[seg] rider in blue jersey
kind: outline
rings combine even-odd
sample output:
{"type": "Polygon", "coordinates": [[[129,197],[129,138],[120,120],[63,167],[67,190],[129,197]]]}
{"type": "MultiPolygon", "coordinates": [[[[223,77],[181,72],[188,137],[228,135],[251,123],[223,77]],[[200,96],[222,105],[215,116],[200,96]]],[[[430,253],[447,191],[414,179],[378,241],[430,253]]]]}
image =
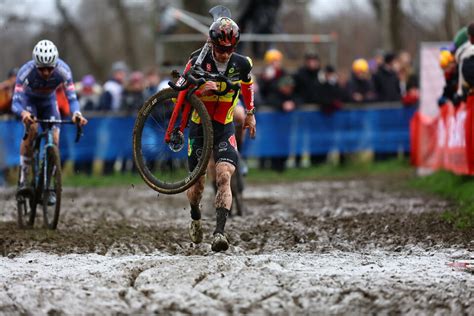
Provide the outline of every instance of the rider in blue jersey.
{"type": "MultiPolygon", "coordinates": [[[[38,126],[33,117],[44,119],[61,119],[56,99],[56,89],[63,84],[73,117],[72,120],[82,126],[88,123],[79,110],[79,105],[76,94],[70,68],[63,60],[59,59],[57,48],[50,40],[40,40],[33,49],[32,55],[33,59],[22,66],[18,72],[14,92],[12,103],[12,111],[21,119],[24,124],[29,126],[29,132],[28,137],[21,142],[20,153],[20,169],[19,190],[25,189],[27,184],[27,177],[33,154],[33,141],[37,134],[38,126]]],[[[53,141],[58,147],[59,139],[59,127],[54,125],[53,134],[53,141]]]]}

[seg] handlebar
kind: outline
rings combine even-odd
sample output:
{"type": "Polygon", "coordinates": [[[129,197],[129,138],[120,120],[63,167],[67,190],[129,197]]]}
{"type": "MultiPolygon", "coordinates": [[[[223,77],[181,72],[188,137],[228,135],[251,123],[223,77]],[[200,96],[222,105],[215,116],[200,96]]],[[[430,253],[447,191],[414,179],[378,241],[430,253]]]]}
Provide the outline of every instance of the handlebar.
{"type": "Polygon", "coordinates": [[[193,86],[190,93],[194,93],[201,85],[208,81],[221,82],[225,83],[226,85],[225,89],[221,91],[213,91],[218,96],[222,96],[227,94],[231,90],[240,90],[240,84],[233,84],[228,77],[221,74],[210,73],[203,70],[200,66],[195,65],[187,72],[181,75],[176,84],[171,81],[168,82],[169,86],[175,90],[180,91],[186,90],[191,86],[193,86]]]}
{"type": "MultiPolygon", "coordinates": [[[[78,123],[80,122],[74,122],[71,120],[66,120],[46,119],[40,119],[34,118],[35,123],[41,123],[49,125],[47,126],[51,126],[54,124],[72,124],[76,125],[76,133],[75,142],[77,143],[83,135],[83,127],[78,123]]],[[[23,139],[24,140],[28,137],[29,133],[29,129],[30,125],[27,125],[23,139]]]]}

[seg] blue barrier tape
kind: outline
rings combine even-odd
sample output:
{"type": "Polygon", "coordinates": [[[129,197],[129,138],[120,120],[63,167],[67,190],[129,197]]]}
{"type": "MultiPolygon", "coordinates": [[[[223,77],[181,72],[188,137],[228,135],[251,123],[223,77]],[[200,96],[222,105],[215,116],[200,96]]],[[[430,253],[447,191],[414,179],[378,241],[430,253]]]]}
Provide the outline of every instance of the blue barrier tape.
{"type": "MultiPolygon", "coordinates": [[[[291,113],[269,112],[258,113],[256,117],[257,121],[257,138],[253,141],[247,138],[243,151],[244,156],[251,157],[264,157],[287,156],[291,154],[324,154],[332,150],[337,150],[343,152],[355,152],[363,150],[372,150],[377,153],[396,153],[400,151],[409,152],[409,122],[417,108],[393,108],[361,109],[342,110],[330,115],[326,115],[318,111],[296,111],[291,113]]],[[[60,150],[63,160],[84,161],[90,161],[95,159],[112,160],[132,157],[132,133],[135,117],[97,117],[89,119],[89,123],[84,129],[84,135],[79,143],[74,142],[76,130],[74,126],[61,126],[60,150]]],[[[24,131],[21,123],[14,120],[0,121],[0,167],[19,165],[19,145],[24,131]]]]}

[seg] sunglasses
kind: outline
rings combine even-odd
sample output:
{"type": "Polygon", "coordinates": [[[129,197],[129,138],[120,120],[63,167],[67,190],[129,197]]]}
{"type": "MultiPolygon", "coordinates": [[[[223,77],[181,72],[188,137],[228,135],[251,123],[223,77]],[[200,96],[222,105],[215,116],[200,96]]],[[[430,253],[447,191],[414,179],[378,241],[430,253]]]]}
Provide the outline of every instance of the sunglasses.
{"type": "Polygon", "coordinates": [[[216,52],[221,54],[226,53],[230,54],[230,53],[234,52],[235,48],[231,46],[219,46],[215,45],[214,48],[216,52]]]}
{"type": "Polygon", "coordinates": [[[55,67],[38,67],[36,68],[40,71],[47,70],[50,72],[54,71],[55,67]]]}

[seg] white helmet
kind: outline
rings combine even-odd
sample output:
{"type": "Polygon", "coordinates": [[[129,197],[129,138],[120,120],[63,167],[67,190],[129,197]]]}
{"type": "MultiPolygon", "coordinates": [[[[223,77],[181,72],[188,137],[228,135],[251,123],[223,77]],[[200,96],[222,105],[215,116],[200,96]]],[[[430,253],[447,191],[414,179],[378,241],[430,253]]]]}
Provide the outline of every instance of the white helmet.
{"type": "Polygon", "coordinates": [[[36,45],[33,50],[32,55],[34,60],[37,67],[55,67],[57,63],[58,57],[58,51],[54,43],[48,40],[40,40],[36,45]]]}

